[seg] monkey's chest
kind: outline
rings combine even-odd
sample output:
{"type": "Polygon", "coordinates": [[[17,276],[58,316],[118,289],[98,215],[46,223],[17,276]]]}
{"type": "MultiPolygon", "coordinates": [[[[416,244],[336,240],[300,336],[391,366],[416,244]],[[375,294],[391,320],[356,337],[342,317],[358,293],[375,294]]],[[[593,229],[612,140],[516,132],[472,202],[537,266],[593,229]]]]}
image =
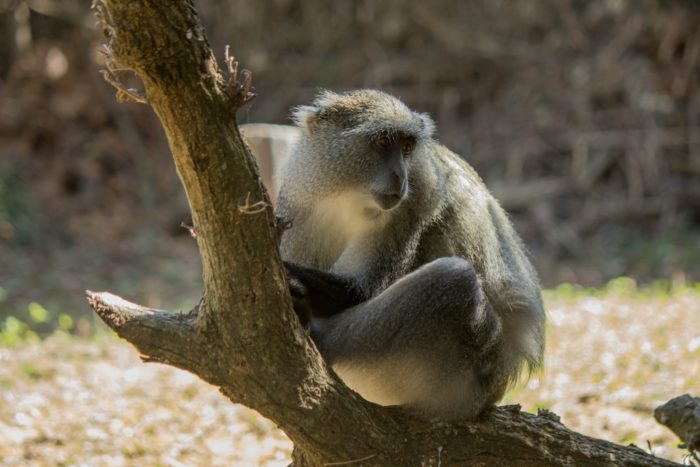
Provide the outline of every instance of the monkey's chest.
{"type": "Polygon", "coordinates": [[[380,239],[387,221],[386,216],[376,217],[369,217],[365,214],[362,199],[358,200],[355,194],[342,194],[337,196],[324,200],[316,206],[307,222],[313,234],[310,238],[305,239],[305,248],[309,249],[315,264],[311,265],[320,269],[334,272],[353,277],[363,274],[369,264],[375,261],[376,242],[380,239]]]}

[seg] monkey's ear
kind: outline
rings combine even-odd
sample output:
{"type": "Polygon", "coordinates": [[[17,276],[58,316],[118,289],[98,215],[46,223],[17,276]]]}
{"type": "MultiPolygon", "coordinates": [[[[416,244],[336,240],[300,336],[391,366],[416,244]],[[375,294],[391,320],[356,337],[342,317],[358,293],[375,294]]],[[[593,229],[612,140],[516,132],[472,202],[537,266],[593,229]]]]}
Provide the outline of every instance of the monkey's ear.
{"type": "Polygon", "coordinates": [[[292,114],[292,119],[295,124],[306,131],[310,131],[320,120],[331,120],[333,116],[339,112],[336,106],[338,100],[340,96],[332,91],[326,90],[320,90],[316,96],[311,106],[300,106],[293,109],[292,114]]]}
{"type": "Polygon", "coordinates": [[[421,131],[423,135],[429,138],[434,134],[435,128],[435,124],[431,117],[426,113],[422,113],[418,115],[420,122],[421,131]]]}
{"type": "Polygon", "coordinates": [[[292,110],[292,114],[291,116],[294,123],[299,127],[305,130],[309,131],[314,125],[318,121],[320,109],[315,106],[298,106],[292,110]]]}

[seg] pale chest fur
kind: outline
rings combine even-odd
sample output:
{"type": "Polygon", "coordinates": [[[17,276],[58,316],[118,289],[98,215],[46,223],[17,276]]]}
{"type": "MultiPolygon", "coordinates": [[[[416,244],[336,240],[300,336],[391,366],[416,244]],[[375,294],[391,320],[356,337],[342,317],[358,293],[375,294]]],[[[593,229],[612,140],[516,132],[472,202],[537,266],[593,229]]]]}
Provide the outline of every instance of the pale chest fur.
{"type": "Polygon", "coordinates": [[[318,268],[349,276],[361,275],[366,264],[372,264],[372,258],[368,257],[374,249],[368,247],[374,242],[390,218],[391,213],[379,211],[374,206],[371,197],[360,193],[346,192],[318,201],[306,219],[314,240],[308,243],[308,248],[315,250],[314,254],[318,261],[318,268]]]}

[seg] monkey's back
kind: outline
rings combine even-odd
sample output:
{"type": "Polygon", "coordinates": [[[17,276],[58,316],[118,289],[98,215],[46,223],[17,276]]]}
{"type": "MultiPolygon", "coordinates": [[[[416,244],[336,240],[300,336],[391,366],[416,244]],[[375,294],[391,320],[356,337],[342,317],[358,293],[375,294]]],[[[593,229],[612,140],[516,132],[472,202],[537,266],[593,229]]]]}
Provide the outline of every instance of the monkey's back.
{"type": "Polygon", "coordinates": [[[474,169],[459,156],[436,142],[431,154],[437,160],[432,164],[435,175],[430,178],[437,181],[437,191],[421,203],[432,204],[436,207],[429,220],[420,225],[421,234],[415,248],[416,254],[408,272],[441,257],[456,256],[466,259],[474,266],[485,294],[494,310],[502,318],[504,333],[510,337],[505,340],[511,348],[504,352],[505,358],[510,359],[511,373],[508,377],[508,383],[518,375],[523,359],[531,369],[540,367],[544,344],[544,313],[537,275],[528,258],[521,240],[515,231],[505,212],[488,190],[474,169]]]}

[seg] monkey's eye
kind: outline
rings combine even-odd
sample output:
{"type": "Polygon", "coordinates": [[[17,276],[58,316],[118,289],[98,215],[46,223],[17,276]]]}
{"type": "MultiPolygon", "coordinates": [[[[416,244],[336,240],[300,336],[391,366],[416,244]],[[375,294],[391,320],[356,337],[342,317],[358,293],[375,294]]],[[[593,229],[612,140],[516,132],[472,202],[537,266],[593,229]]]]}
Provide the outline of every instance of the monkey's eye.
{"type": "Polygon", "coordinates": [[[415,147],[415,143],[412,141],[407,141],[405,142],[404,142],[401,149],[402,155],[407,156],[412,153],[415,147]]]}
{"type": "Polygon", "coordinates": [[[392,144],[392,142],[389,136],[387,135],[381,135],[377,141],[378,146],[382,149],[386,150],[390,148],[392,144]]]}

